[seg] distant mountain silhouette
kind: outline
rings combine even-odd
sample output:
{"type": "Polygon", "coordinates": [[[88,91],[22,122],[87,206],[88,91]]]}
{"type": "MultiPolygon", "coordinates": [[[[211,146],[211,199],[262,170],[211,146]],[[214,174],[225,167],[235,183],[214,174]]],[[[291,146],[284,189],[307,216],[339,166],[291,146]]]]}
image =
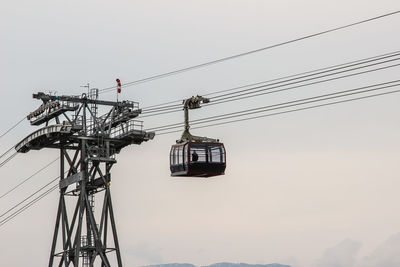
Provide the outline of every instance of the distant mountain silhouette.
{"type": "MultiPolygon", "coordinates": [[[[277,264],[279,263],[267,264],[251,264],[241,263],[237,263],[221,262],[223,263],[218,263],[206,266],[200,266],[203,267],[292,267],[288,265],[277,264]]],[[[194,265],[186,263],[171,263],[169,264],[152,265],[144,266],[142,267],[198,267],[194,265]]]]}

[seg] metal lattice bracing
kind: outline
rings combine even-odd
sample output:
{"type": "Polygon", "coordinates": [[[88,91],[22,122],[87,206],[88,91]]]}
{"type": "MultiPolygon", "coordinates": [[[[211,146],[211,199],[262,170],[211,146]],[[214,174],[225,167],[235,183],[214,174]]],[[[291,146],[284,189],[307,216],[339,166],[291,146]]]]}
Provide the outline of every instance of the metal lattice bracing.
{"type": "Polygon", "coordinates": [[[42,93],[34,94],[33,97],[42,100],[43,104],[36,110],[27,116],[32,125],[46,124],[25,138],[14,147],[18,152],[23,153],[44,148],[54,148],[60,150],[60,180],[59,184],[60,194],[53,238],[49,262],[49,266],[95,266],[111,266],[110,257],[111,252],[117,265],[122,267],[122,263],[110,190],[111,170],[116,161],[115,156],[123,148],[131,144],[138,144],[153,139],[155,133],[142,131],[142,122],[134,119],[141,113],[138,103],[127,101],[117,102],[97,100],[97,91],[91,92],[89,99],[84,93],[81,97],[73,96],[56,96],[42,93]],[[94,210],[94,195],[101,195],[101,200],[97,199],[97,203],[101,203],[101,212],[96,218],[94,210]],[[96,115],[103,110],[103,115],[96,115]],[[56,124],[49,124],[54,120],[56,124]]]}

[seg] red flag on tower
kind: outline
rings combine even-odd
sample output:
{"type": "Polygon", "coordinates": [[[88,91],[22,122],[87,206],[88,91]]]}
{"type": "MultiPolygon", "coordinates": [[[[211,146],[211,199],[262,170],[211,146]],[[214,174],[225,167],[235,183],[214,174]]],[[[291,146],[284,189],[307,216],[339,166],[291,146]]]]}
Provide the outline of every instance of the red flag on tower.
{"type": "Polygon", "coordinates": [[[117,92],[120,93],[121,93],[121,83],[119,78],[116,79],[117,85],[117,92]]]}

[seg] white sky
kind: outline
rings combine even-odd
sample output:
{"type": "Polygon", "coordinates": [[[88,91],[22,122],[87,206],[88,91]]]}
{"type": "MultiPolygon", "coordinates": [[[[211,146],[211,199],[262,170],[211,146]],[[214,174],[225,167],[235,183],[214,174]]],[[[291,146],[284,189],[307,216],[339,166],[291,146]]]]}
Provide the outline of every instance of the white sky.
{"type": "MultiPolygon", "coordinates": [[[[164,135],[140,146],[130,146],[117,156],[118,163],[113,170],[112,193],[124,265],[129,266],[174,262],[188,262],[199,265],[223,261],[258,263],[278,262],[295,266],[366,266],[371,266],[390,267],[399,265],[380,265],[378,258],[389,257],[395,262],[400,254],[399,225],[399,170],[400,130],[398,105],[400,96],[395,94],[378,98],[217,127],[198,130],[195,134],[219,138],[224,142],[228,152],[227,175],[210,179],[182,179],[169,177],[168,160],[169,148],[180,134],[164,135]],[[346,258],[340,265],[331,262],[332,255],[346,258]],[[382,246],[396,252],[382,257],[382,246]]],[[[84,91],[79,87],[89,82],[91,86],[101,88],[112,86],[117,77],[126,82],[277,43],[397,10],[400,2],[393,0],[369,1],[344,0],[332,1],[152,1],[4,1],[0,1],[0,134],[38,106],[39,102],[31,98],[31,94],[38,91],[57,90],[59,94],[76,94],[84,91]]],[[[124,89],[121,98],[138,101],[145,106],[288,75],[399,50],[400,40],[398,33],[400,14],[384,19],[183,74],[124,89]]],[[[53,193],[0,229],[0,259],[3,266],[43,266],[47,264],[57,207],[57,194],[53,193]]],[[[398,68],[386,71],[298,90],[194,111],[192,117],[197,118],[381,82],[398,79],[398,68]]],[[[0,170],[1,194],[57,156],[57,151],[41,150],[18,156],[0,170]]],[[[54,166],[6,198],[0,199],[1,213],[57,175],[58,169],[54,166]]],[[[0,152],[4,151],[35,129],[27,122],[0,140],[0,152]]],[[[146,128],[181,121],[183,113],[144,119],[146,128]]],[[[105,94],[102,98],[115,99],[115,94],[105,94]]]]}

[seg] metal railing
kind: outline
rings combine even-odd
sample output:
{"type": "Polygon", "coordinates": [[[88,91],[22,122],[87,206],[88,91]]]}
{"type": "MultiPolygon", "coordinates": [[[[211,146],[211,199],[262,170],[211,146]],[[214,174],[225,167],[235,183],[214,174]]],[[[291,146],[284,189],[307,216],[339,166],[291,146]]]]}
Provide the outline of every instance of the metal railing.
{"type": "Polygon", "coordinates": [[[122,103],[126,103],[130,105],[132,105],[133,109],[139,109],[139,102],[125,100],[123,101],[122,102],[122,103]]]}
{"type": "Polygon", "coordinates": [[[78,104],[67,101],[63,101],[57,100],[56,101],[52,101],[47,103],[48,104],[43,105],[34,112],[28,115],[28,119],[32,122],[45,117],[52,113],[53,113],[59,110],[66,109],[72,109],[77,108],[78,104]]]}
{"type": "Polygon", "coordinates": [[[128,135],[133,132],[136,131],[143,131],[143,121],[134,120],[130,120],[125,123],[122,123],[113,128],[112,129],[110,135],[111,138],[121,138],[128,135]]]}

